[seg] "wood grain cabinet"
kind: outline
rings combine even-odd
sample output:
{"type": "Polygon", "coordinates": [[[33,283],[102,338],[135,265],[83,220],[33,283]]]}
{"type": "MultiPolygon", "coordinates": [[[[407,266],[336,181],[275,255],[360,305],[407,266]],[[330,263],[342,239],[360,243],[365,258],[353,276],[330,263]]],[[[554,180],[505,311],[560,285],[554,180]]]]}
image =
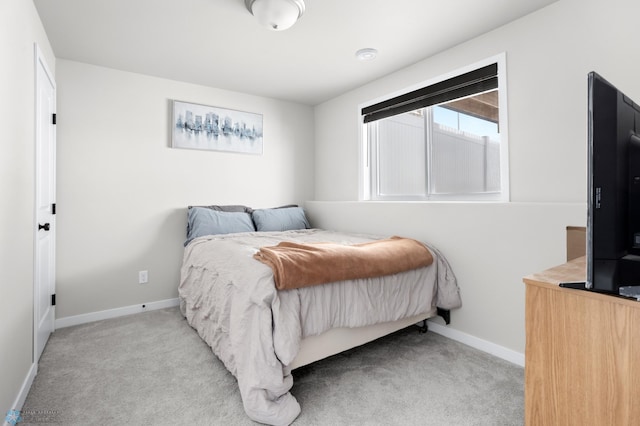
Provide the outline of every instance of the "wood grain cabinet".
{"type": "Polygon", "coordinates": [[[633,300],[590,292],[559,287],[559,282],[585,280],[585,257],[580,257],[557,267],[525,277],[526,293],[525,315],[526,329],[525,370],[525,424],[529,426],[547,425],[613,426],[640,425],[640,302],[633,300]]]}

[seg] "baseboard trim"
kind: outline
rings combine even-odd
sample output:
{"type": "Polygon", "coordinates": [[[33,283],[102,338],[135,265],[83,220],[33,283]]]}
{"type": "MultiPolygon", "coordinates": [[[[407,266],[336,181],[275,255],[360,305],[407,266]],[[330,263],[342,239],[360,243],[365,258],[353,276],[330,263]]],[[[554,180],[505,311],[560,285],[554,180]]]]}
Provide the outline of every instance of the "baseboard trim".
{"type": "Polygon", "coordinates": [[[428,321],[429,330],[446,337],[495,356],[517,365],[524,367],[525,363],[525,358],[524,354],[518,352],[468,334],[442,325],[432,321],[428,321]]]}
{"type": "Polygon", "coordinates": [[[173,299],[170,299],[134,305],[118,308],[83,314],[56,319],[55,324],[56,329],[68,327],[96,321],[124,316],[148,311],[174,307],[179,305],[179,301],[178,297],[173,299]]]}
{"type": "MultiPolygon", "coordinates": [[[[37,363],[32,363],[31,367],[30,367],[12,407],[10,409],[21,411],[27,396],[37,373],[37,363]]],[[[6,416],[3,420],[3,426],[10,426],[6,420],[6,416]]],[[[8,413],[2,413],[3,416],[8,413]]]]}
{"type": "MultiPolygon", "coordinates": [[[[520,366],[524,367],[525,363],[525,359],[524,354],[518,352],[468,334],[429,320],[429,330],[477,349],[520,366]]],[[[56,319],[55,324],[55,329],[68,327],[92,322],[107,319],[140,313],[146,311],[168,308],[178,306],[180,302],[178,298],[170,299],[101,311],[56,319]]],[[[30,379],[29,386],[26,390],[30,389],[30,384],[35,376],[35,369],[33,375],[30,379]]],[[[25,394],[22,403],[24,402],[25,394]]]]}

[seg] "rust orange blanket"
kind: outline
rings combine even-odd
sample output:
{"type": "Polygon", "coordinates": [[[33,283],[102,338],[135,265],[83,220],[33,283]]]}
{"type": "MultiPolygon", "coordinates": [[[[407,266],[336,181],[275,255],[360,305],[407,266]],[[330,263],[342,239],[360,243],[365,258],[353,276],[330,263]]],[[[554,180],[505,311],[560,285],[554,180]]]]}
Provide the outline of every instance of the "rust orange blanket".
{"type": "Polygon", "coordinates": [[[343,280],[389,275],[430,265],[433,261],[431,253],[423,244],[416,240],[394,236],[387,239],[351,245],[345,245],[333,243],[311,243],[303,244],[292,242],[282,242],[275,246],[263,247],[253,256],[272,268],[277,290],[284,290],[343,280]]]}

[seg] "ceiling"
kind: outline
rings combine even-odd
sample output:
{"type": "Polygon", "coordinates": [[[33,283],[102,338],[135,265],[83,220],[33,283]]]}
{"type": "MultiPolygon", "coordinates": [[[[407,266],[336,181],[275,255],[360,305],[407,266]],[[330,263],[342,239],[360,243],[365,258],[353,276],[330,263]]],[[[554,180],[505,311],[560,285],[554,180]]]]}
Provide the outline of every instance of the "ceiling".
{"type": "Polygon", "coordinates": [[[290,29],[276,32],[263,28],[245,7],[244,0],[33,0],[57,57],[122,70],[256,95],[315,105],[482,34],[557,1],[550,0],[305,0],[306,10],[300,20],[290,29]],[[377,58],[363,62],[355,58],[356,49],[375,47],[379,52],[377,58]]]}

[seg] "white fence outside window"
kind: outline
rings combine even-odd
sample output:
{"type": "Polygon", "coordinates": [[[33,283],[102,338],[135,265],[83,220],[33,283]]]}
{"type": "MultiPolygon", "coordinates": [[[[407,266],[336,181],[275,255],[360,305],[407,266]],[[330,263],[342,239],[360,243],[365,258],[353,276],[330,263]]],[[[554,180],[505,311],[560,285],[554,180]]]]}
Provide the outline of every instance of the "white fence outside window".
{"type": "Polygon", "coordinates": [[[381,198],[398,196],[423,198],[431,194],[474,194],[496,192],[500,192],[500,142],[485,136],[478,136],[436,123],[431,122],[430,114],[407,113],[387,118],[370,124],[377,127],[377,131],[371,132],[377,136],[372,180],[377,183],[377,196],[381,198]]]}

